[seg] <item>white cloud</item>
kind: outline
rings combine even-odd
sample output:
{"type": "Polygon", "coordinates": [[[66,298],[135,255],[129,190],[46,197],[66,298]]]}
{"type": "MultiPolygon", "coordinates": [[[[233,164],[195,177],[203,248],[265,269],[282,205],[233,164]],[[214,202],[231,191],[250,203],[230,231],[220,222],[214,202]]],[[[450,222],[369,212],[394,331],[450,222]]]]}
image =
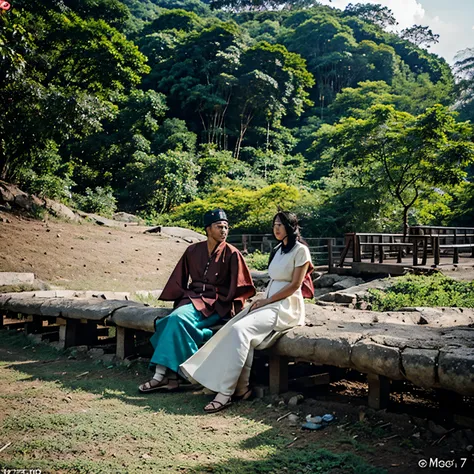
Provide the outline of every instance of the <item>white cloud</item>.
{"type": "Polygon", "coordinates": [[[393,13],[399,24],[397,28],[402,29],[422,22],[425,16],[425,11],[422,5],[415,0],[360,0],[360,2],[356,0],[334,0],[331,2],[328,0],[320,0],[320,3],[338,8],[343,10],[350,3],[356,4],[357,3],[366,3],[379,4],[388,7],[393,13]]]}

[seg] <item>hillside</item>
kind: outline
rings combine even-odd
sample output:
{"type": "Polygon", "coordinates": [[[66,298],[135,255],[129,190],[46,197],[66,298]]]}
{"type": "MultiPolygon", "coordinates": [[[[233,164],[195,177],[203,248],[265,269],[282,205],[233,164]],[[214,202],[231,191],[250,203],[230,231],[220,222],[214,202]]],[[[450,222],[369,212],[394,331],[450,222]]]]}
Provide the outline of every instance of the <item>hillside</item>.
{"type": "Polygon", "coordinates": [[[0,212],[0,271],[23,272],[34,272],[37,278],[51,285],[66,289],[114,291],[152,290],[163,287],[171,271],[188,244],[184,241],[169,237],[161,237],[156,234],[142,234],[145,228],[134,226],[111,228],[88,223],[76,224],[53,220],[41,221],[0,212]]]}

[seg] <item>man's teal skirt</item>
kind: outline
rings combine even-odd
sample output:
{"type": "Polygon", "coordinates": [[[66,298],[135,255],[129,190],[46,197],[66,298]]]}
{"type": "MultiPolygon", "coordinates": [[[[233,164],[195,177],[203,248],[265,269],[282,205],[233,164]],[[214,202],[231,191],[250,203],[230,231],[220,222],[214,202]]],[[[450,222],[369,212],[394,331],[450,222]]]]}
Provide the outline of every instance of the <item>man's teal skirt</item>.
{"type": "Polygon", "coordinates": [[[168,316],[155,322],[155,332],[150,340],[155,350],[150,361],[150,366],[154,366],[157,364],[167,367],[173,371],[177,372],[180,365],[195,353],[201,345],[207,341],[214,333],[208,328],[218,323],[220,316],[216,313],[207,318],[200,312],[196,310],[192,304],[188,304],[177,308],[168,316]]]}

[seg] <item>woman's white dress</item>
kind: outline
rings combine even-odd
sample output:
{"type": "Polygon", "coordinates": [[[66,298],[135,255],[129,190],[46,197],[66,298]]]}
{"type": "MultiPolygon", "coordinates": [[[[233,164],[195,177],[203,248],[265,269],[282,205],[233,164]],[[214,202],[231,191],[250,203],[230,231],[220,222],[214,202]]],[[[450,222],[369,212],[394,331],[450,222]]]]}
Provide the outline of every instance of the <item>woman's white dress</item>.
{"type": "MultiPolygon", "coordinates": [[[[246,308],[233,318],[190,358],[179,367],[187,378],[202,385],[215,392],[219,392],[226,395],[232,395],[237,387],[239,392],[243,391],[248,385],[254,350],[270,335],[280,333],[298,325],[304,325],[305,319],[304,299],[300,288],[290,296],[251,312],[246,308]]],[[[283,253],[278,249],[268,269],[270,281],[265,294],[265,298],[269,298],[287,285],[292,281],[294,269],[302,266],[311,260],[309,248],[297,241],[295,245],[288,253],[283,253]]]]}

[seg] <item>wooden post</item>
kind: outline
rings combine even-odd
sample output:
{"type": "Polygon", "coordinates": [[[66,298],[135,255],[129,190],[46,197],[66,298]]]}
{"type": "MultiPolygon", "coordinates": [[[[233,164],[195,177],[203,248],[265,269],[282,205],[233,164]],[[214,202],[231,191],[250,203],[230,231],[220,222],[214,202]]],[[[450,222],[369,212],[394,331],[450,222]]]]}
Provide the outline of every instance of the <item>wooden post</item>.
{"type": "Polygon", "coordinates": [[[328,257],[328,273],[333,273],[334,262],[333,257],[333,243],[331,238],[329,238],[328,240],[327,238],[328,257]]]}
{"type": "Polygon", "coordinates": [[[418,264],[418,243],[417,239],[413,239],[413,252],[412,250],[413,256],[413,266],[417,266],[418,264]]]}
{"type": "Polygon", "coordinates": [[[77,328],[76,342],[80,345],[87,345],[89,346],[97,344],[98,340],[98,330],[96,321],[86,320],[80,320],[80,323],[77,328]]]}
{"type": "Polygon", "coordinates": [[[4,318],[6,315],[4,311],[2,310],[0,310],[0,330],[4,328],[4,318]]]}
{"type": "MultiPolygon", "coordinates": [[[[371,263],[375,263],[375,247],[376,246],[372,245],[371,252],[371,263]]],[[[374,236],[370,236],[370,243],[374,243],[374,236]]]]}
{"type": "Polygon", "coordinates": [[[368,374],[367,377],[369,387],[368,404],[370,408],[377,409],[382,409],[388,406],[390,390],[390,381],[387,377],[373,374],[368,374]]]}
{"type": "Polygon", "coordinates": [[[355,232],[354,234],[354,256],[353,261],[356,262],[361,262],[361,249],[360,238],[355,232]]]}
{"type": "Polygon", "coordinates": [[[117,326],[116,329],[116,357],[121,360],[125,359],[127,357],[133,353],[135,349],[134,334],[133,330],[117,326]]]}
{"type": "Polygon", "coordinates": [[[77,345],[77,339],[79,322],[78,320],[57,318],[57,323],[60,324],[59,337],[59,341],[61,348],[66,349],[77,345]]]}
{"type": "Polygon", "coordinates": [[[43,325],[42,317],[37,315],[33,315],[31,316],[32,320],[27,322],[25,326],[25,333],[28,334],[36,334],[40,332],[43,325]]]}
{"type": "Polygon", "coordinates": [[[458,248],[456,247],[454,247],[453,252],[453,264],[458,264],[459,262],[459,255],[458,248]]]}
{"type": "MultiPolygon", "coordinates": [[[[379,251],[379,263],[383,263],[384,256],[383,255],[383,245],[379,245],[378,247],[379,251]]],[[[383,237],[381,234],[379,237],[379,244],[382,244],[383,242],[383,237]]]]}
{"type": "Polygon", "coordinates": [[[422,261],[422,265],[426,265],[427,261],[428,243],[427,238],[424,238],[423,241],[423,250],[422,261]]]}
{"type": "Polygon", "coordinates": [[[344,261],[351,246],[352,241],[354,237],[354,233],[346,233],[345,236],[345,246],[341,254],[340,258],[339,267],[343,267],[344,261]]]}
{"type": "Polygon", "coordinates": [[[271,355],[269,361],[269,385],[271,394],[277,394],[282,393],[288,391],[288,358],[283,356],[271,355]]]}
{"type": "Polygon", "coordinates": [[[440,262],[440,245],[439,241],[440,241],[439,237],[433,237],[433,246],[434,260],[434,264],[435,266],[439,266],[440,262]]]}

